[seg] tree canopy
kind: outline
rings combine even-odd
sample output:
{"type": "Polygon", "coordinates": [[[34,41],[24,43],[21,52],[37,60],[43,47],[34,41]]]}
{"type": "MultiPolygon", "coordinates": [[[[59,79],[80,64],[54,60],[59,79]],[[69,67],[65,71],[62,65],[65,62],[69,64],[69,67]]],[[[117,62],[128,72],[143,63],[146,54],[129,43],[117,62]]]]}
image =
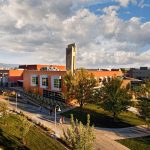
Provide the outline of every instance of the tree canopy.
{"type": "Polygon", "coordinates": [[[139,110],[141,117],[145,120],[149,127],[150,125],[150,80],[145,80],[145,84],[141,86],[141,88],[142,90],[138,92],[139,97],[138,98],[140,106],[139,104],[139,110]]]}
{"type": "Polygon", "coordinates": [[[109,111],[113,113],[113,115],[114,119],[117,115],[123,111],[126,111],[131,104],[131,95],[129,94],[129,90],[128,86],[126,87],[122,86],[122,82],[123,82],[122,80],[116,77],[114,78],[113,78],[107,82],[104,83],[104,87],[103,87],[99,90],[101,91],[100,94],[102,94],[98,97],[100,97],[101,105],[103,109],[109,111]]]}
{"type": "Polygon", "coordinates": [[[90,100],[93,94],[93,89],[96,85],[96,81],[93,75],[89,73],[88,72],[86,69],[79,69],[81,70],[77,70],[73,75],[70,71],[64,76],[64,82],[66,86],[67,90],[66,95],[68,100],[69,99],[77,99],[78,102],[81,108],[82,108],[84,104],[90,100]]]}
{"type": "Polygon", "coordinates": [[[93,150],[94,148],[94,144],[95,138],[94,129],[93,125],[91,128],[90,125],[90,115],[87,115],[87,123],[85,127],[81,122],[78,122],[78,120],[74,121],[73,115],[71,115],[71,126],[67,129],[66,133],[64,130],[63,134],[64,132],[64,136],[63,138],[66,143],[74,150],[93,150]]]}

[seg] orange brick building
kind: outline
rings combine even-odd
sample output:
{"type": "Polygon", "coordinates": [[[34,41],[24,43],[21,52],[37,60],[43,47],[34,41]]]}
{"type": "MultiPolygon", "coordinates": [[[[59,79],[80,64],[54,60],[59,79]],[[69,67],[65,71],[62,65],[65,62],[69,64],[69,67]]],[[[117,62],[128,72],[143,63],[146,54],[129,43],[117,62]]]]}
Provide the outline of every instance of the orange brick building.
{"type": "MultiPolygon", "coordinates": [[[[23,74],[23,82],[24,82],[23,86],[26,91],[30,91],[31,92],[40,94],[42,96],[50,98],[54,98],[60,100],[61,98],[61,93],[62,95],[65,91],[65,88],[63,80],[63,77],[66,73],[66,71],[47,71],[29,70],[25,70],[23,74]]],[[[92,73],[99,82],[101,84],[103,80],[106,80],[106,82],[108,78],[110,78],[114,77],[119,76],[119,77],[123,75],[121,71],[90,71],[90,73],[92,73]]]]}

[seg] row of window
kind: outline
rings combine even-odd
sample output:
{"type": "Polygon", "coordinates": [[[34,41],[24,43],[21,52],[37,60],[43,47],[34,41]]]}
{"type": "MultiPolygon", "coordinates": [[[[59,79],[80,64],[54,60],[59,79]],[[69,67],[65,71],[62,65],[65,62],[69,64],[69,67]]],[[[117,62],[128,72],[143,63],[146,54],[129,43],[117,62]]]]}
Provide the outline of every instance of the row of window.
{"type": "MultiPolygon", "coordinates": [[[[50,81],[53,83],[51,83],[53,86],[53,88],[59,88],[60,89],[62,84],[61,83],[61,79],[56,77],[54,78],[52,78],[54,79],[50,81]]],[[[49,81],[47,76],[41,76],[40,79],[40,86],[43,87],[48,87],[49,81]]],[[[39,82],[38,77],[38,76],[33,75],[31,78],[31,85],[34,86],[35,86],[39,85],[38,80],[39,82]]]]}

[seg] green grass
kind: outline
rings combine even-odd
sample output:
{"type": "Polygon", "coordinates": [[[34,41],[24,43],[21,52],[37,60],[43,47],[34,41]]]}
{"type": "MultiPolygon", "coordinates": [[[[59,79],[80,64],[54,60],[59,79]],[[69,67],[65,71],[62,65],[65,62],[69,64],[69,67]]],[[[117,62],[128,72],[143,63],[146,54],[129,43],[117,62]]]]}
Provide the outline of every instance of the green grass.
{"type": "Polygon", "coordinates": [[[114,121],[112,114],[107,111],[105,111],[101,108],[98,108],[98,106],[93,104],[88,104],[84,106],[82,110],[79,109],[81,108],[76,108],[67,112],[60,114],[66,117],[70,118],[70,114],[73,114],[74,118],[77,119],[85,124],[86,122],[87,113],[88,114],[90,114],[91,119],[91,124],[95,124],[93,125],[99,127],[114,128],[119,128],[133,126],[138,125],[142,125],[146,123],[140,118],[131,112],[124,112],[119,115],[117,120],[114,121]]]}
{"type": "Polygon", "coordinates": [[[118,142],[124,145],[132,150],[150,150],[150,136],[146,136],[148,137],[135,138],[131,139],[127,139],[119,140],[118,142]]]}
{"type": "Polygon", "coordinates": [[[4,125],[2,118],[0,118],[0,147],[4,148],[6,150],[29,150],[27,149],[34,150],[64,150],[66,149],[62,144],[55,140],[50,137],[46,134],[38,127],[34,126],[34,125],[30,127],[30,129],[25,138],[26,140],[26,145],[23,145],[21,135],[20,126],[22,123],[18,115],[10,115],[6,121],[8,123],[4,125]]]}

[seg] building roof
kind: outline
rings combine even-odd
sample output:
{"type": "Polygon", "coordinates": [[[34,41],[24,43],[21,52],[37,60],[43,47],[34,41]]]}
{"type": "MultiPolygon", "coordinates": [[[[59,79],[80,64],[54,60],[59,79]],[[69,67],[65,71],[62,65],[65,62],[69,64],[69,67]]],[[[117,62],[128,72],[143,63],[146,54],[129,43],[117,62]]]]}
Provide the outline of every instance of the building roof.
{"type": "Polygon", "coordinates": [[[119,76],[123,76],[123,75],[122,71],[88,71],[91,73],[95,76],[99,77],[102,76],[100,77],[111,76],[117,76],[115,77],[119,76]]]}

